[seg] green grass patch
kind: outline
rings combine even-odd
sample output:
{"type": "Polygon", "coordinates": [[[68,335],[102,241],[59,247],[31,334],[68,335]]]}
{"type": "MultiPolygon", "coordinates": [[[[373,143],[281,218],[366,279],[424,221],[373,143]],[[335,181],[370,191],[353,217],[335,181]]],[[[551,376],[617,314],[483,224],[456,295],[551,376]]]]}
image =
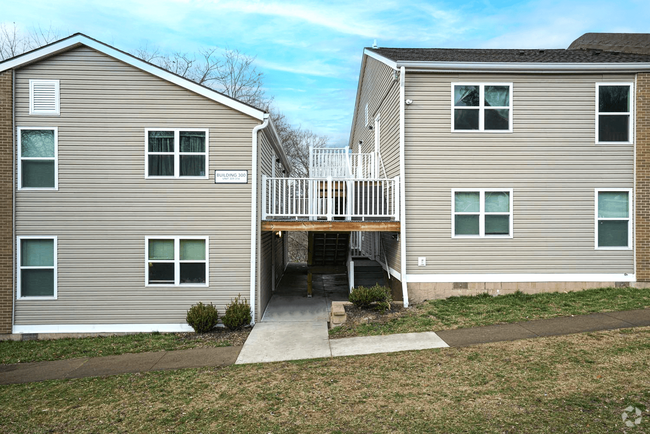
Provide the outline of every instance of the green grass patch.
{"type": "Polygon", "coordinates": [[[289,362],[156,372],[4,386],[0,386],[0,432],[22,433],[75,432],[85,433],[110,432],[146,433],[158,432],[193,433],[197,432],[296,433],[312,432],[347,433],[439,432],[444,433],[581,433],[650,432],[650,382],[647,375],[650,369],[650,327],[625,331],[611,331],[490,344],[468,348],[454,348],[289,362]],[[627,406],[637,407],[643,412],[641,424],[635,428],[626,428],[621,416],[627,406]],[[611,348],[628,348],[624,353],[607,351],[611,348]]]}
{"type": "MultiPolygon", "coordinates": [[[[218,338],[210,339],[211,333],[196,339],[193,334],[183,333],[140,333],[130,335],[114,336],[24,341],[0,341],[0,364],[7,364],[46,361],[86,357],[95,357],[155,351],[167,351],[187,349],[203,346],[217,347],[231,345],[230,341],[218,338]]],[[[218,336],[218,331],[212,336],[218,336]]]]}
{"type": "Polygon", "coordinates": [[[573,292],[562,292],[531,294],[517,293],[495,297],[487,294],[472,296],[451,297],[446,299],[428,301],[411,307],[399,315],[387,316],[368,323],[347,323],[330,331],[330,338],[430,331],[481,326],[573,315],[581,315],[598,312],[607,312],[646,308],[650,307],[650,289],[625,288],[602,288],[573,292]]]}

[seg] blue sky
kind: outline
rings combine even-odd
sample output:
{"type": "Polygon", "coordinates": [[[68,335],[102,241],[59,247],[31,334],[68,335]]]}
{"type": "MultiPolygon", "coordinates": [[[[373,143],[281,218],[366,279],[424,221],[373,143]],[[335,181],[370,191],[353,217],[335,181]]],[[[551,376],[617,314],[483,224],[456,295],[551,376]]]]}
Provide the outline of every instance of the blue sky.
{"type": "Polygon", "coordinates": [[[292,123],[330,137],[330,145],[345,145],[348,138],[363,47],[370,46],[376,38],[378,46],[393,47],[493,48],[565,48],[576,38],[586,32],[649,32],[650,1],[620,0],[594,0],[580,1],[560,0],[508,1],[414,1],[410,0],[302,1],[158,0],[96,0],[0,0],[0,23],[14,23],[21,28],[52,27],[64,34],[81,32],[126,51],[131,51],[145,45],[160,47],[162,51],[192,52],[202,46],[215,46],[236,49],[256,58],[256,66],[264,73],[266,93],[274,98],[274,104],[292,123]]]}

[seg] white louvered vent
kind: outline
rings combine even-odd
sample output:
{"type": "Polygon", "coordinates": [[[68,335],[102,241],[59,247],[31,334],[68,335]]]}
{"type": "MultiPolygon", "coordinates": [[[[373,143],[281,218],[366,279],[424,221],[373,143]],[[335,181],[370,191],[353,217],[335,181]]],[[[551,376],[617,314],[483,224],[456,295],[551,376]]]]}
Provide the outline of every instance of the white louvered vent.
{"type": "Polygon", "coordinates": [[[37,115],[60,115],[59,81],[57,80],[30,80],[30,114],[37,115]]]}

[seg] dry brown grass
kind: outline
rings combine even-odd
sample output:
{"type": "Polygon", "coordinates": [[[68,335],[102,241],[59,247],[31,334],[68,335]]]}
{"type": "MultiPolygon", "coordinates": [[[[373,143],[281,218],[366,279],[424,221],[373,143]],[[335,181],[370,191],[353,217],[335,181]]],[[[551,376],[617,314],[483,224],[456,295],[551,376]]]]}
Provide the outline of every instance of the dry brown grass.
{"type": "MultiPolygon", "coordinates": [[[[10,386],[3,387],[0,402],[0,432],[224,432],[269,433],[291,432],[366,433],[385,432],[502,433],[589,432],[600,433],[625,432],[620,413],[630,404],[647,408],[650,402],[650,327],[457,348],[257,365],[233,366],[221,369],[187,370],[10,386]]],[[[650,414],[646,410],[642,425],[629,433],[650,431],[650,414]]]]}

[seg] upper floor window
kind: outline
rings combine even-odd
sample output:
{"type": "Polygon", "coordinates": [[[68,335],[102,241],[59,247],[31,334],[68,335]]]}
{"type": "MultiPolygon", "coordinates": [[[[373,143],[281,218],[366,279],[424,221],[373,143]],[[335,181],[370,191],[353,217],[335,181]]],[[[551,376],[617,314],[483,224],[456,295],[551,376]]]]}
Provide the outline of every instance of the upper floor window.
{"type": "Polygon", "coordinates": [[[18,129],[18,152],[19,156],[18,171],[18,189],[58,189],[58,143],[58,133],[57,128],[24,127],[18,129]]]}
{"type": "Polygon", "coordinates": [[[60,115],[60,101],[59,80],[29,80],[29,111],[31,115],[60,115]]]}
{"type": "Polygon", "coordinates": [[[596,121],[596,143],[632,143],[632,85],[628,83],[596,83],[597,95],[596,108],[597,112],[596,121]]]}
{"type": "Polygon", "coordinates": [[[208,130],[174,129],[162,129],[158,130],[146,129],[146,141],[145,178],[197,178],[208,179],[207,167],[208,163],[208,130]]]}
{"type": "Polygon", "coordinates": [[[503,190],[499,189],[454,189],[452,193],[452,237],[506,237],[511,238],[513,233],[512,202],[512,189],[503,190]]]}
{"type": "Polygon", "coordinates": [[[483,131],[512,132],[512,83],[477,84],[461,83],[452,83],[452,116],[453,120],[452,131],[483,131]]]}

